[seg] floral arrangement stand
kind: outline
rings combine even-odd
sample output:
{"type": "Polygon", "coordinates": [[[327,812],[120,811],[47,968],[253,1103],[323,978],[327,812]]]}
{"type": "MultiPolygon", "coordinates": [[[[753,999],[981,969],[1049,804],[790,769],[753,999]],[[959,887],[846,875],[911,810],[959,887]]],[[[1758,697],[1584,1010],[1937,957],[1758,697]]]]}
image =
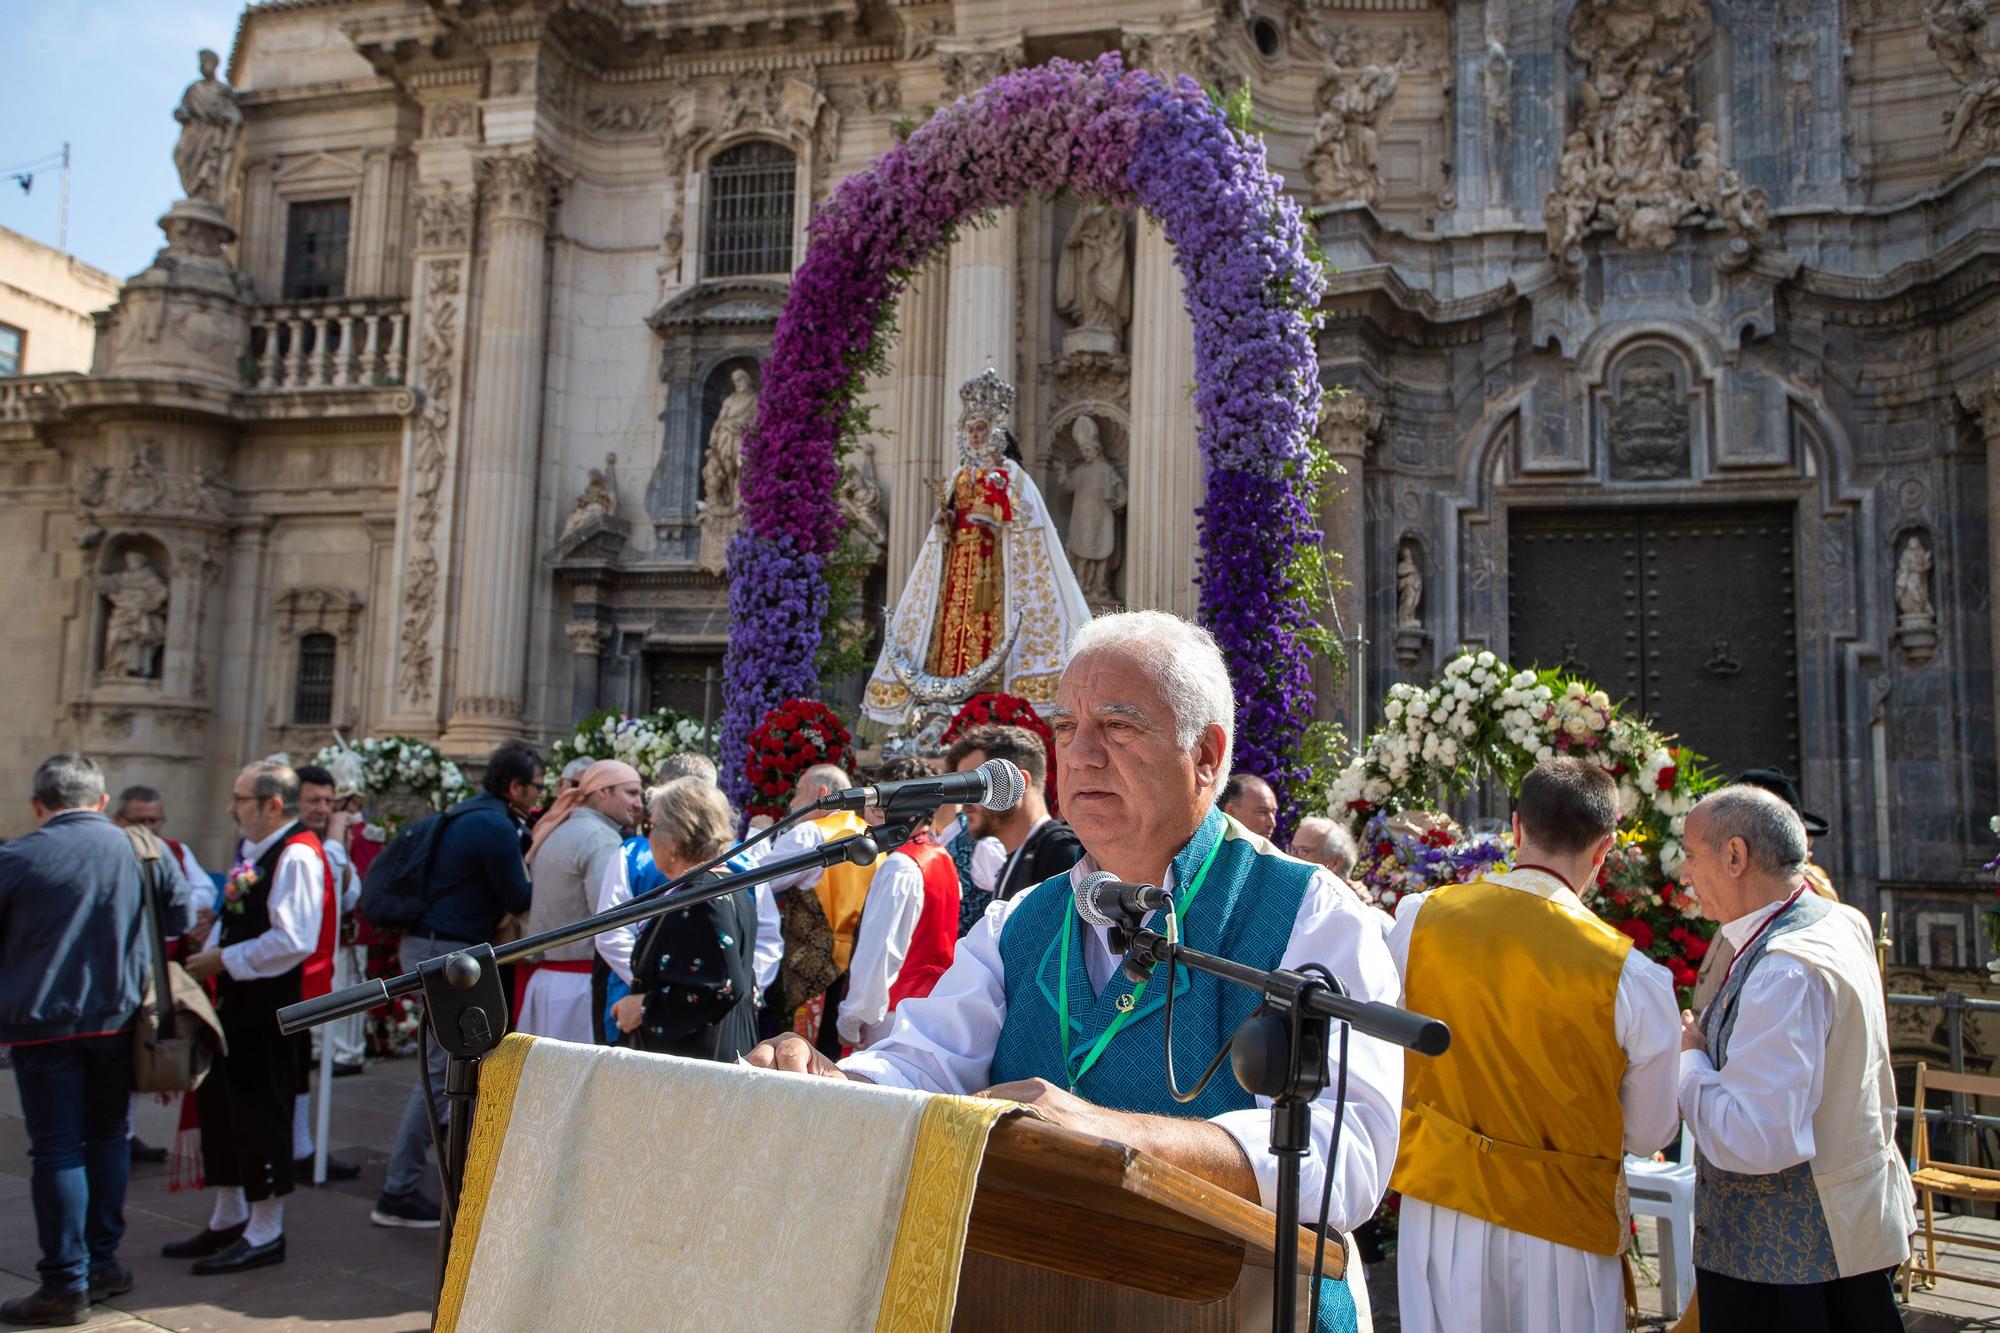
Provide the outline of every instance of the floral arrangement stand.
{"type": "Polygon", "coordinates": [[[649,781],[669,756],[689,751],[709,752],[709,736],[701,723],[683,712],[663,707],[648,715],[632,716],[607,708],[580,718],[570,736],[556,740],[551,748],[550,767],[558,772],[575,759],[617,759],[630,765],[649,781]]]}
{"type": "Polygon", "coordinates": [[[459,767],[431,743],[406,736],[388,736],[323,747],[313,761],[331,771],[339,789],[360,793],[367,821],[363,827],[364,836],[383,843],[409,818],[429,810],[443,810],[474,793],[459,767]]]}
{"type": "Polygon", "coordinates": [[[1582,755],[1604,768],[1618,783],[1621,818],[1619,836],[1595,884],[1578,886],[1584,903],[1671,972],[1685,999],[1714,929],[1679,884],[1685,816],[1702,793],[1716,785],[1693,754],[1624,710],[1595,685],[1557,670],[1516,670],[1488,651],[1463,651],[1427,686],[1393,684],[1383,705],[1384,724],[1334,782],[1328,796],[1331,812],[1359,829],[1362,858],[1354,878],[1387,911],[1404,895],[1471,879],[1512,856],[1511,838],[1494,834],[1467,837],[1440,809],[1446,801],[1468,796],[1491,779],[1514,791],[1534,764],[1558,754],[1582,755]]]}
{"type": "Polygon", "coordinates": [[[1018,696],[1002,692],[987,692],[974,695],[953,715],[941,741],[947,748],[966,732],[981,726],[996,725],[1021,727],[1041,738],[1046,752],[1045,796],[1052,814],[1059,812],[1056,791],[1056,766],[1052,728],[1039,714],[1031,702],[1018,696]]]}
{"type": "Polygon", "coordinates": [[[766,815],[777,819],[786,814],[800,778],[807,769],[819,764],[848,765],[854,753],[852,738],[838,717],[829,707],[812,699],[790,699],[773,709],[750,735],[741,777],[749,792],[745,808],[750,816],[766,815]]]}
{"type": "Polygon", "coordinates": [[[1320,536],[1314,519],[1319,378],[1312,330],[1324,284],[1299,211],[1268,168],[1262,146],[1187,78],[1171,84],[1107,55],[1088,65],[1059,60],[1004,76],[944,108],[865,170],[844,180],[811,224],[811,242],[774,335],[757,422],[744,440],[743,527],[728,549],[731,631],[725,662],[721,750],[734,795],[746,800],[751,733],[778,701],[812,695],[827,617],[847,614],[828,592],[846,526],[836,499],[843,453],[866,422],[856,404],[865,376],[884,360],[895,302],[913,273],[948,244],[963,221],[1064,189],[1149,213],[1174,247],[1195,329],[1197,439],[1206,465],[1205,500],[1197,516],[1201,618],[1219,640],[1237,686],[1239,761],[1272,781],[1282,798],[1301,780],[1296,741],[1312,714],[1311,667],[1320,536]]]}

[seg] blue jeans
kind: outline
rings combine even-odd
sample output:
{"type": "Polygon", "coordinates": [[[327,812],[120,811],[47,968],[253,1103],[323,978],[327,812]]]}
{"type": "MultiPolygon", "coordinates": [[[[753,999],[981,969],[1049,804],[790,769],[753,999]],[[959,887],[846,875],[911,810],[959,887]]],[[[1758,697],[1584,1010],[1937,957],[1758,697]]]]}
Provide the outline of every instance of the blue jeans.
{"type": "MultiPolygon", "coordinates": [[[[384,1193],[402,1196],[418,1189],[425,1179],[426,1153],[433,1144],[421,1073],[412,1088],[402,1115],[386,1171],[384,1193]]],[[[404,971],[413,971],[423,962],[471,946],[466,942],[405,937],[401,945],[399,960],[404,971]]],[[[447,1109],[444,1093],[447,1053],[434,1040],[428,1044],[429,1066],[439,1114],[445,1114],[447,1109]]]]}
{"type": "Polygon", "coordinates": [[[43,1286],[60,1291],[87,1290],[90,1267],[115,1261],[124,1229],[123,1207],[131,1165],[127,1139],[132,1073],[132,1038],[129,1032],[13,1047],[12,1058],[33,1163],[31,1193],[42,1257],[36,1268],[43,1286]]]}

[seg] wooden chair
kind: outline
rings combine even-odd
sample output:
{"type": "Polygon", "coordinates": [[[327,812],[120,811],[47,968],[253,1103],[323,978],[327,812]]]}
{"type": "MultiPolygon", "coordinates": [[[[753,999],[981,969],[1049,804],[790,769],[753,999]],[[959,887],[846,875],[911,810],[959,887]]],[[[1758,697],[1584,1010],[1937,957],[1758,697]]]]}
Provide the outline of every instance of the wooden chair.
{"type": "MultiPolygon", "coordinates": [[[[1941,1233],[1935,1229],[1934,1198],[1938,1195],[1972,1201],[2000,1202],[2000,1171],[1937,1159],[1931,1152],[1925,1109],[1927,1093],[1962,1094],[1973,1097],[2000,1097],[2000,1077],[1929,1071],[1926,1062],[1917,1063],[1913,1133],[1915,1164],[1912,1179],[1923,1209],[1918,1234],[1924,1241],[1924,1259],[1920,1263],[1914,1247],[1903,1274],[1903,1299],[1908,1302],[1916,1276],[1949,1276],[1956,1280],[1991,1287],[2000,1287],[2000,1280],[1970,1275],[1962,1271],[1945,1272],[1937,1266],[1937,1243],[1941,1233]]],[[[2000,1243],[1954,1233],[1942,1233],[1945,1239],[1961,1246],[2000,1252],[2000,1243]]]]}

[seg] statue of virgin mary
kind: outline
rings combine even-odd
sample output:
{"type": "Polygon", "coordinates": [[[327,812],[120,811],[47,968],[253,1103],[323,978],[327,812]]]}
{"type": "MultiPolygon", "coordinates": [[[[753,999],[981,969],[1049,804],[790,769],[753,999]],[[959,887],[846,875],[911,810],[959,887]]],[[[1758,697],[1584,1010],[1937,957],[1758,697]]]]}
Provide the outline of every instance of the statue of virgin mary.
{"type": "Polygon", "coordinates": [[[958,437],[962,464],[939,496],[939,509],[886,628],[883,648],[867,687],[863,708],[870,720],[892,729],[907,722],[913,695],[905,679],[922,675],[938,682],[971,675],[973,689],[1002,690],[1041,706],[1053,701],[1071,635],[1092,617],[1040,491],[1020,465],[1004,456],[1005,432],[1016,393],[991,367],[962,387],[958,437]]]}

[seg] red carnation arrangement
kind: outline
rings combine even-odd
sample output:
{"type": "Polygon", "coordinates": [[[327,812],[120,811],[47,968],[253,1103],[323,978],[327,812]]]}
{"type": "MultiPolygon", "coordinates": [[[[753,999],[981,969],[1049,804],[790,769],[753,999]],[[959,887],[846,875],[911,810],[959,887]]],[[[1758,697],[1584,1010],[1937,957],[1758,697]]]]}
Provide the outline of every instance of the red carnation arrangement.
{"type": "Polygon", "coordinates": [[[747,738],[744,774],[752,790],[747,813],[778,818],[786,814],[801,774],[818,764],[848,765],[853,755],[851,735],[836,714],[824,704],[810,699],[790,699],[769,712],[747,738]]]}
{"type": "Polygon", "coordinates": [[[1056,766],[1052,729],[1025,698],[1002,692],[983,692],[973,696],[955,713],[942,737],[943,744],[948,747],[963,733],[981,726],[996,725],[1021,727],[1042,738],[1047,758],[1045,786],[1045,796],[1052,814],[1060,814],[1056,791],[1056,766]]]}

